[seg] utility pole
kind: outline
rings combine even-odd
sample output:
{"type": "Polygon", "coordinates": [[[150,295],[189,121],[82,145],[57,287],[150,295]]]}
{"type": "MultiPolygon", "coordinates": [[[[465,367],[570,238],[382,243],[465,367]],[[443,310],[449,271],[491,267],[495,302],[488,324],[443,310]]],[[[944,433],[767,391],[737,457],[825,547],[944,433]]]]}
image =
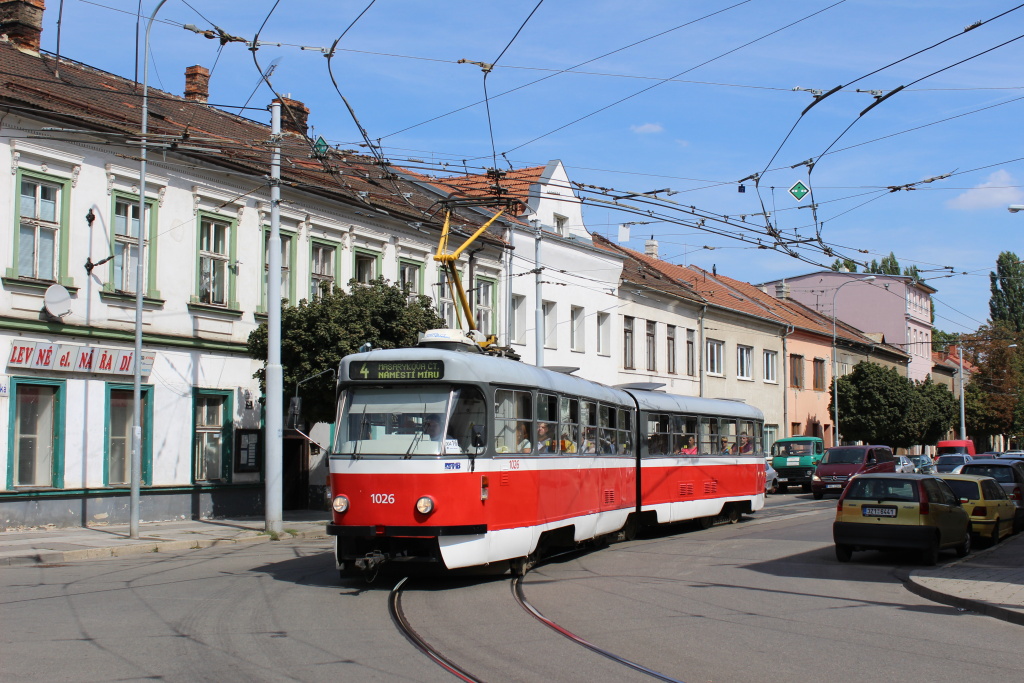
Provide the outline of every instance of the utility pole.
{"type": "Polygon", "coordinates": [[[542,294],[541,242],[542,238],[542,230],[540,220],[533,221],[535,229],[535,261],[534,265],[535,281],[535,296],[536,300],[535,311],[535,365],[542,368],[544,364],[544,318],[542,294]]]}
{"type": "Polygon", "coordinates": [[[283,483],[282,479],[283,403],[283,372],[281,364],[281,299],[280,174],[281,101],[274,101],[271,105],[272,122],[271,129],[272,152],[270,186],[271,210],[271,229],[268,247],[268,272],[267,297],[268,325],[268,354],[266,371],[265,464],[265,531],[275,533],[282,533],[282,509],[283,483]]]}

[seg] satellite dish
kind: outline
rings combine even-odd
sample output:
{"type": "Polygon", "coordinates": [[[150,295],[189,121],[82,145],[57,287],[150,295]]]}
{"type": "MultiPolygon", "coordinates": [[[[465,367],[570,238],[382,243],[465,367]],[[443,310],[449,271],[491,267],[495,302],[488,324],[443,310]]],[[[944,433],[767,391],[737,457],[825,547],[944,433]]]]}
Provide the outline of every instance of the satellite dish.
{"type": "Polygon", "coordinates": [[[58,318],[62,318],[71,312],[71,295],[63,285],[55,284],[48,287],[44,295],[44,305],[45,309],[50,315],[58,318]]]}

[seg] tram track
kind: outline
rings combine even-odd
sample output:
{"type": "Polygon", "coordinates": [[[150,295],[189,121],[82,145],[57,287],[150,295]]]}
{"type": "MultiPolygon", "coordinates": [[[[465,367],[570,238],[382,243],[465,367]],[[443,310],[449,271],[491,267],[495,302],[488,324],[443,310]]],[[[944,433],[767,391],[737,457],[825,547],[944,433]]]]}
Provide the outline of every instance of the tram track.
{"type": "MultiPolygon", "coordinates": [[[[394,586],[389,596],[389,612],[392,620],[402,635],[418,650],[439,666],[460,680],[472,683],[484,683],[485,679],[478,677],[446,656],[419,634],[406,617],[402,607],[402,596],[407,586],[410,577],[404,577],[394,586]]],[[[667,683],[684,683],[680,679],[674,678],[627,659],[593,644],[546,617],[526,599],[522,575],[511,579],[510,586],[512,595],[517,604],[537,621],[578,645],[615,663],[657,680],[667,683]]]]}

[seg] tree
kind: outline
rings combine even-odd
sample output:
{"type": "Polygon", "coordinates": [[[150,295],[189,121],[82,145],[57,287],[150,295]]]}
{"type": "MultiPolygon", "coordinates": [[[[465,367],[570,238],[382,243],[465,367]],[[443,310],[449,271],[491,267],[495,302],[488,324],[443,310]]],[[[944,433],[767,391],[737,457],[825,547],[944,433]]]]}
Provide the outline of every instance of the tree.
{"type": "MultiPolygon", "coordinates": [[[[297,306],[283,307],[281,319],[281,357],[286,398],[294,393],[297,382],[338,367],[341,358],[358,350],[361,345],[369,343],[375,348],[397,348],[414,346],[421,331],[445,326],[444,321],[434,311],[429,297],[420,296],[409,299],[402,289],[381,277],[367,285],[350,283],[351,292],[337,289],[313,301],[304,300],[297,306]]],[[[336,378],[327,373],[302,385],[303,415],[310,422],[334,422],[336,378]]],[[[248,342],[248,351],[253,359],[265,361],[267,357],[267,327],[265,322],[251,333],[248,342]]],[[[265,394],[265,366],[255,373],[265,394]]]]}
{"type": "Polygon", "coordinates": [[[883,258],[880,263],[873,259],[871,263],[865,272],[890,275],[900,275],[900,266],[894,254],[891,251],[888,256],[883,258]]]}
{"type": "Polygon", "coordinates": [[[932,327],[932,351],[945,354],[949,346],[953,346],[958,344],[960,340],[960,333],[948,333],[932,327]]]}
{"type": "Polygon", "coordinates": [[[858,266],[856,262],[848,258],[841,259],[837,258],[831,266],[831,270],[839,272],[844,271],[854,273],[858,272],[858,266]]]}
{"type": "Polygon", "coordinates": [[[1024,406],[1020,400],[1020,393],[1024,380],[1022,373],[1022,356],[1019,352],[1024,346],[1024,337],[1014,331],[1008,323],[1000,322],[983,326],[969,338],[964,338],[965,357],[973,367],[970,379],[965,388],[965,413],[967,430],[973,437],[989,437],[997,435],[1019,435],[1024,433],[1024,406]],[[1017,348],[1011,348],[1010,344],[1018,344],[1017,348]]]}
{"type": "Polygon", "coordinates": [[[990,272],[990,317],[993,324],[1004,323],[1016,332],[1024,332],[1024,267],[1015,253],[1007,251],[999,254],[996,264],[996,272],[990,272]]]}
{"type": "Polygon", "coordinates": [[[910,277],[916,282],[921,282],[922,279],[916,265],[912,265],[903,269],[903,275],[910,277]]]}
{"type": "Polygon", "coordinates": [[[903,376],[894,368],[887,368],[868,362],[860,362],[849,375],[839,378],[840,432],[846,439],[906,448],[920,444],[932,444],[942,438],[953,425],[958,413],[958,402],[946,387],[933,383],[930,377],[923,382],[916,383],[903,376]]]}

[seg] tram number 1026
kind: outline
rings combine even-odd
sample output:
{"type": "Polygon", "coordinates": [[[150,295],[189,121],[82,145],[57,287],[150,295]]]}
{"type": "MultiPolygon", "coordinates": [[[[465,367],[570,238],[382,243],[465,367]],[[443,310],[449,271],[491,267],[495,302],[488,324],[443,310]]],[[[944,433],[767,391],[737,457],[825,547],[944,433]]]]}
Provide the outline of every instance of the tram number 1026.
{"type": "Polygon", "coordinates": [[[392,504],[395,502],[395,498],[394,494],[388,493],[374,493],[370,495],[372,504],[392,504]]]}

